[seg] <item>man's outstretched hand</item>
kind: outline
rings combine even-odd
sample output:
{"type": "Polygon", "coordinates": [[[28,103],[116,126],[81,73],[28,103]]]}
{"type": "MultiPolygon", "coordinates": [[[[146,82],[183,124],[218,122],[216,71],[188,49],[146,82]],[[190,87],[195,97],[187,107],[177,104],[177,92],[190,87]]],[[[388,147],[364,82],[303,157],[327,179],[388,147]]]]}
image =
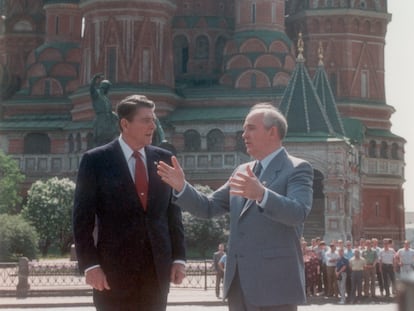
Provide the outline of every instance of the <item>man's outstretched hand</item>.
{"type": "Polygon", "coordinates": [[[185,183],[185,176],[183,170],[175,156],[172,156],[171,161],[172,159],[172,167],[166,163],[162,161],[159,162],[157,168],[157,172],[161,179],[168,184],[174,189],[178,192],[180,192],[183,190],[185,183]]]}

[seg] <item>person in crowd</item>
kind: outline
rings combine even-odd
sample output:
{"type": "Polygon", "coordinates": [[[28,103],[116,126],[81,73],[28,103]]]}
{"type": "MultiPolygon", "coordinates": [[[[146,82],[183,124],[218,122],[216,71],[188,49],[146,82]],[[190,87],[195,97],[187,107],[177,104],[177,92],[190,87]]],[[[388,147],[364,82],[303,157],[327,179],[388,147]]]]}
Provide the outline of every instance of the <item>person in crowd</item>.
{"type": "Polygon", "coordinates": [[[362,298],[362,291],[363,271],[366,264],[366,260],[362,257],[360,255],[360,251],[358,247],[354,251],[354,257],[351,258],[349,262],[350,267],[351,271],[351,280],[352,284],[351,293],[351,303],[355,303],[362,298]]]}
{"type": "Polygon", "coordinates": [[[255,161],[243,164],[236,168],[229,180],[217,190],[208,196],[199,192],[185,180],[184,173],[177,159],[172,157],[172,166],[162,161],[158,164],[158,171],[163,180],[175,189],[176,204],[196,215],[207,218],[230,212],[230,230],[224,282],[225,294],[228,298],[229,310],[234,311],[248,310],[291,311],[297,310],[297,305],[306,301],[303,257],[300,242],[302,235],[304,222],[311,209],[312,199],[313,169],[309,163],[301,159],[289,155],[282,145],[287,129],[286,118],[271,104],[261,103],[252,107],[243,124],[243,137],[247,152],[255,161]]]}
{"type": "Polygon", "coordinates": [[[326,245],[324,241],[320,240],[320,238],[316,238],[317,246],[315,246],[314,251],[318,259],[319,265],[319,273],[317,281],[317,290],[318,294],[323,292],[325,287],[323,286],[327,283],[325,282],[326,274],[326,267],[324,264],[325,253],[326,249],[326,245]]]}
{"type": "Polygon", "coordinates": [[[339,258],[336,264],[336,276],[338,284],[338,288],[340,296],[340,304],[345,304],[346,300],[346,277],[349,272],[349,262],[344,256],[344,250],[343,248],[339,248],[338,253],[339,258]]]}
{"type": "Polygon", "coordinates": [[[395,257],[396,253],[394,249],[390,248],[390,243],[389,239],[383,239],[383,244],[384,248],[381,250],[379,255],[380,269],[383,277],[384,287],[386,297],[390,297],[390,280],[394,289],[395,287],[395,274],[394,270],[395,264],[395,257]]]}
{"type": "Polygon", "coordinates": [[[372,241],[372,248],[376,251],[377,255],[377,261],[375,267],[378,285],[379,287],[381,297],[382,296],[384,295],[384,291],[383,278],[381,271],[380,265],[379,256],[381,249],[378,245],[378,239],[376,238],[374,238],[370,241],[372,241]]]}
{"type": "Polygon", "coordinates": [[[378,260],[376,251],[371,247],[372,245],[371,240],[365,240],[365,249],[362,253],[362,257],[366,260],[366,264],[364,268],[363,274],[364,282],[364,297],[370,297],[375,298],[376,296],[375,290],[376,276],[376,272],[375,267],[378,260]]]}
{"type": "Polygon", "coordinates": [[[336,269],[336,265],[339,258],[339,256],[337,252],[336,251],[336,246],[334,242],[333,241],[330,245],[330,249],[325,253],[326,269],[327,273],[327,281],[326,296],[329,297],[338,296],[338,289],[336,275],[335,271],[336,269]]]}
{"type": "Polygon", "coordinates": [[[223,243],[218,244],[218,249],[213,255],[213,265],[216,275],[215,291],[217,299],[218,298],[220,298],[220,286],[222,282],[224,275],[224,270],[219,266],[219,262],[222,256],[225,255],[225,247],[223,243]]]}
{"type": "Polygon", "coordinates": [[[156,163],[163,161],[171,164],[171,152],[150,145],[155,128],[155,104],[144,96],[138,95],[131,95],[122,100],[117,106],[121,135],[108,144],[87,151],[82,157],[79,168],[74,200],[73,217],[73,226],[75,245],[80,271],[85,273],[86,283],[93,287],[93,300],[97,310],[107,311],[128,310],[165,311],[170,282],[180,284],[185,276],[185,256],[184,233],[180,208],[172,202],[172,188],[162,181],[156,170],[156,163]],[[97,232],[93,235],[96,224],[97,232]]]}
{"type": "MultiPolygon", "coordinates": [[[[349,261],[353,256],[354,258],[354,250],[352,246],[352,242],[349,240],[348,239],[345,243],[346,250],[345,248],[344,253],[344,257],[349,261]]],[[[348,270],[346,282],[346,286],[347,296],[350,297],[351,297],[351,291],[352,287],[351,274],[348,270]]]]}
{"type": "Polygon", "coordinates": [[[302,242],[302,249],[305,267],[305,278],[306,292],[308,296],[312,295],[312,296],[316,294],[317,284],[319,273],[318,274],[319,266],[319,260],[316,255],[313,249],[307,247],[307,243],[304,239],[302,242]]]}
{"type": "Polygon", "coordinates": [[[404,242],[404,247],[399,249],[397,252],[397,258],[396,256],[397,263],[400,268],[400,275],[403,279],[403,277],[407,277],[413,270],[414,272],[414,249],[410,248],[410,243],[407,239],[404,242]]]}

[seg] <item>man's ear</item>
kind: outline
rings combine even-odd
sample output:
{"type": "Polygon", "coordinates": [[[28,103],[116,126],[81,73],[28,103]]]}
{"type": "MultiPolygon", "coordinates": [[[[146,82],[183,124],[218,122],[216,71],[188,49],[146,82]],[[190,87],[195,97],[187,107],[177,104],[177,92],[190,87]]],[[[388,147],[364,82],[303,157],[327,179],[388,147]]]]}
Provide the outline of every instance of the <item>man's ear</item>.
{"type": "Polygon", "coordinates": [[[124,118],[123,118],[120,120],[120,124],[123,132],[125,130],[128,128],[129,124],[128,120],[127,120],[124,118]]]}

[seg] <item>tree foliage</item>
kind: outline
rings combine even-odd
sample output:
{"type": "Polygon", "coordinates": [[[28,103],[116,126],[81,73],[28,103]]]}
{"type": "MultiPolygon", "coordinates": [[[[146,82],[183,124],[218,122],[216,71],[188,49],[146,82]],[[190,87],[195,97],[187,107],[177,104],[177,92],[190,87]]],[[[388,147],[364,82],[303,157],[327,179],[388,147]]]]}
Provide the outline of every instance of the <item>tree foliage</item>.
{"type": "Polygon", "coordinates": [[[28,196],[27,203],[24,208],[23,213],[24,217],[31,222],[36,229],[39,235],[40,243],[39,247],[43,256],[46,256],[51,245],[56,244],[60,249],[62,254],[66,253],[70,248],[73,239],[71,227],[71,215],[75,186],[74,182],[67,178],[59,179],[55,177],[45,181],[37,181],[31,187],[28,192],[28,196]]]}
{"type": "Polygon", "coordinates": [[[37,253],[38,237],[35,228],[31,225],[20,215],[16,215],[0,214],[0,261],[16,261],[19,257],[24,256],[30,259],[36,258],[37,253]]]}
{"type": "Polygon", "coordinates": [[[4,154],[4,152],[0,149],[0,213],[17,214],[20,212],[20,205],[22,201],[22,197],[20,194],[20,184],[24,181],[25,177],[20,171],[18,166],[15,160],[8,156],[4,154]]]}
{"type": "MultiPolygon", "coordinates": [[[[187,212],[183,212],[183,221],[187,246],[189,247],[191,253],[197,253],[200,257],[205,258],[210,257],[212,252],[216,249],[217,245],[227,240],[228,234],[229,218],[227,214],[221,217],[210,219],[201,219],[194,216],[187,212]]],[[[196,185],[196,188],[204,194],[208,194],[212,192],[211,188],[207,186],[196,185]]]]}

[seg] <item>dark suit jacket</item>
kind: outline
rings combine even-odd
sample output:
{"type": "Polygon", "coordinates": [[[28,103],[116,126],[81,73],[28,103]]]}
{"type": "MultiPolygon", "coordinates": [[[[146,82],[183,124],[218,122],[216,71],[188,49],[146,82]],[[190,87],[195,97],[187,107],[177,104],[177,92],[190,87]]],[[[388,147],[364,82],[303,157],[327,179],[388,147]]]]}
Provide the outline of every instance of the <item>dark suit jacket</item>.
{"type": "MultiPolygon", "coordinates": [[[[228,183],[225,184],[208,197],[198,192],[191,185],[187,185],[183,192],[176,199],[176,203],[193,214],[203,218],[208,218],[230,212],[230,234],[228,244],[226,265],[224,281],[224,295],[227,296],[231,283],[238,271],[241,287],[246,299],[252,304],[258,306],[271,306],[287,304],[303,304],[306,300],[303,256],[300,245],[304,222],[311,209],[312,201],[313,170],[309,162],[290,156],[284,149],[276,155],[262,173],[260,180],[268,190],[268,197],[264,208],[257,205],[255,201],[250,200],[246,202],[242,197],[231,195],[228,183]]],[[[253,167],[253,162],[240,165],[234,172],[246,172],[246,165],[253,167]]]]}
{"type": "Polygon", "coordinates": [[[73,228],[79,267],[82,272],[87,268],[99,264],[107,275],[109,284],[113,289],[115,283],[123,284],[131,273],[145,271],[149,259],[153,261],[160,285],[162,289],[168,290],[171,264],[175,260],[185,260],[184,236],[180,209],[171,202],[172,194],[171,188],[161,180],[156,171],[155,162],[161,161],[170,162],[171,153],[163,149],[152,146],[145,147],[149,177],[148,204],[147,213],[143,210],[118,139],[108,144],[86,152],[82,158],[79,169],[75,194],[73,217],[73,228]],[[98,235],[96,247],[92,234],[95,223],[95,214],[98,222],[98,235]],[[152,257],[148,256],[152,249],[152,257]]]}

